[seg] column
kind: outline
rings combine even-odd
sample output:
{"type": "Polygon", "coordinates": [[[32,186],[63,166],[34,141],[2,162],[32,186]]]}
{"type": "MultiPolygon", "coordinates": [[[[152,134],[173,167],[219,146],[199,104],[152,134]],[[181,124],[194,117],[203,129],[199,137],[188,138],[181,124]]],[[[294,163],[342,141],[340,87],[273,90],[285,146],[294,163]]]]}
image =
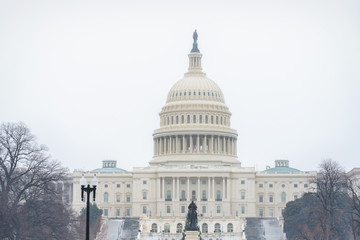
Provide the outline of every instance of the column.
{"type": "Polygon", "coordinates": [[[193,149],[194,151],[193,146],[193,136],[192,135],[188,136],[190,137],[190,153],[193,153],[193,149]]]}
{"type": "Polygon", "coordinates": [[[181,197],[179,184],[180,178],[179,177],[175,178],[177,179],[177,198],[179,201],[181,197]]]}
{"type": "Polygon", "coordinates": [[[234,146],[235,144],[234,151],[234,155],[237,155],[237,140],[235,137],[234,146]]]}
{"type": "Polygon", "coordinates": [[[231,139],[232,138],[228,137],[228,155],[231,155],[231,139]]]}
{"type": "Polygon", "coordinates": [[[203,142],[203,152],[206,153],[208,152],[207,148],[208,146],[207,141],[207,137],[208,136],[204,135],[203,142]]]}
{"type": "Polygon", "coordinates": [[[197,201],[200,201],[201,200],[200,187],[200,183],[201,185],[200,181],[200,177],[199,176],[197,181],[198,185],[198,189],[197,187],[198,191],[197,189],[198,192],[197,197],[197,201]]]}
{"type": "Polygon", "coordinates": [[[159,150],[158,155],[161,155],[161,138],[158,138],[158,148],[159,150]]]}
{"type": "Polygon", "coordinates": [[[217,136],[217,146],[218,144],[217,148],[217,152],[219,155],[220,151],[220,136],[217,136]]]}
{"type": "Polygon", "coordinates": [[[215,184],[215,177],[212,177],[212,200],[216,199],[215,198],[215,187],[213,186],[215,186],[214,182],[215,184]]]}
{"type": "Polygon", "coordinates": [[[169,139],[169,149],[168,147],[169,151],[170,155],[172,152],[172,136],[170,136],[169,139]]]}
{"type": "Polygon", "coordinates": [[[175,195],[176,191],[175,186],[175,177],[172,178],[173,184],[172,198],[172,200],[175,200],[175,195]]]}
{"type": "Polygon", "coordinates": [[[163,154],[162,153],[162,146],[163,148],[162,143],[162,137],[160,137],[159,140],[159,155],[163,154]]]}
{"type": "Polygon", "coordinates": [[[211,137],[210,152],[211,153],[213,154],[214,152],[214,136],[213,135],[209,136],[211,137]]]}
{"type": "Polygon", "coordinates": [[[176,141],[175,144],[175,153],[179,153],[179,139],[177,134],[175,140],[176,141]]]}
{"type": "Polygon", "coordinates": [[[190,186],[189,188],[190,182],[189,184],[190,179],[191,178],[187,177],[187,201],[191,200],[190,199],[190,195],[189,193],[190,191],[190,186]]]}
{"type": "Polygon", "coordinates": [[[223,186],[222,193],[222,199],[224,202],[225,196],[225,177],[222,177],[223,186]]]}
{"type": "Polygon", "coordinates": [[[227,178],[227,199],[230,200],[231,200],[230,195],[231,182],[230,178],[227,178]]]}
{"type": "Polygon", "coordinates": [[[162,199],[165,199],[165,177],[162,177],[162,199]]]}
{"type": "Polygon", "coordinates": [[[160,200],[161,198],[161,190],[160,177],[158,177],[157,180],[157,188],[158,196],[156,200],[160,200]]]}
{"type": "Polygon", "coordinates": [[[201,136],[197,135],[197,139],[196,146],[197,144],[197,149],[196,153],[199,153],[200,151],[200,137],[201,136]]]}
{"type": "Polygon", "coordinates": [[[210,199],[210,178],[209,176],[207,181],[208,187],[208,191],[207,196],[208,202],[210,199]]]}
{"type": "Polygon", "coordinates": [[[223,138],[223,150],[222,148],[224,155],[226,150],[226,144],[225,143],[226,141],[224,136],[223,138]]]}
{"type": "Polygon", "coordinates": [[[185,153],[185,147],[186,149],[185,144],[185,142],[186,138],[184,134],[182,137],[182,145],[183,143],[182,148],[183,146],[182,152],[185,153]]]}

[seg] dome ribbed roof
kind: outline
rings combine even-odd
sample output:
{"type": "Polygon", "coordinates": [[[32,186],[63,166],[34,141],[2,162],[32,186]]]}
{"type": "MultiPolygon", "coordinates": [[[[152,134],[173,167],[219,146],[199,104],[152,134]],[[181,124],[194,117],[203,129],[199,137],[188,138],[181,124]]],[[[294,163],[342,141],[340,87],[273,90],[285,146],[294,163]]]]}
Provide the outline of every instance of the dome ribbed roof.
{"type": "Polygon", "coordinates": [[[176,82],[171,89],[168,94],[167,103],[175,101],[192,100],[207,100],[220,102],[225,103],[222,91],[214,81],[208,78],[207,78],[205,74],[191,74],[187,73],[185,77],[176,82]]]}

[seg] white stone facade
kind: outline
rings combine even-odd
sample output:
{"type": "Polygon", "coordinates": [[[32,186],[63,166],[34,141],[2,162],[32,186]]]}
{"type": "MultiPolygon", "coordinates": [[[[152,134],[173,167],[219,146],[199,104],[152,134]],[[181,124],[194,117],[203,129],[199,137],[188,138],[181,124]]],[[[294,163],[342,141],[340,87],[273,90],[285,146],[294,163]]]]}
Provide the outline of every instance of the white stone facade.
{"type": "MultiPolygon", "coordinates": [[[[192,51],[189,55],[189,69],[183,78],[176,82],[169,92],[167,101],[160,114],[160,128],[155,130],[153,136],[154,156],[147,167],[135,168],[130,172],[117,168],[115,161],[103,161],[103,168],[85,173],[85,177],[90,180],[95,172],[99,181],[96,202],[98,206],[104,210],[104,215],[112,218],[129,217],[139,217],[142,231],[142,238],[158,239],[158,236],[165,236],[179,240],[184,227],[188,204],[194,200],[198,207],[199,225],[204,239],[216,238],[222,235],[223,239],[241,239],[246,217],[271,217],[282,218],[281,214],[287,202],[295,199],[308,189],[309,180],[316,172],[304,172],[289,167],[288,161],[277,161],[275,167],[259,172],[250,167],[243,167],[237,157],[237,131],[231,128],[231,114],[226,104],[220,88],[202,72],[201,63],[202,53],[192,51]]],[[[74,172],[73,179],[73,207],[78,210],[85,206],[80,200],[80,188],[79,181],[83,172],[74,172]]]]}

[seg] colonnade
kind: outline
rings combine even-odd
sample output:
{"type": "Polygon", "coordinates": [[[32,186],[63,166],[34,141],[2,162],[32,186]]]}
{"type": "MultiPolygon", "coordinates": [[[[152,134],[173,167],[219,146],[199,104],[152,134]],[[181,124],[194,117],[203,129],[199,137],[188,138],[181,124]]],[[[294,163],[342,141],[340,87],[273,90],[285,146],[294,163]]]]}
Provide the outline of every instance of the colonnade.
{"type": "Polygon", "coordinates": [[[216,135],[190,135],[178,135],[170,136],[154,137],[154,156],[169,154],[191,153],[195,154],[199,153],[218,154],[232,155],[235,156],[237,155],[237,140],[235,137],[216,135]]]}
{"type": "Polygon", "coordinates": [[[160,177],[157,179],[158,199],[168,201],[188,201],[192,200],[203,201],[217,201],[230,200],[230,192],[231,180],[227,177],[177,177],[168,176],[164,177],[160,177]],[[169,199],[167,194],[167,190],[171,190],[171,195],[169,199]],[[185,190],[185,198],[183,198],[181,192],[185,190]],[[219,189],[221,194],[218,196],[217,192],[219,189]],[[195,197],[191,192],[195,191],[195,197]],[[206,184],[203,184],[202,181],[206,181],[206,184]],[[205,191],[205,196],[203,196],[203,191],[205,191]],[[185,184],[186,185],[181,187],[179,186],[185,184]],[[196,181],[194,186],[193,181],[196,181]],[[170,180],[170,186],[168,183],[170,180]]]}

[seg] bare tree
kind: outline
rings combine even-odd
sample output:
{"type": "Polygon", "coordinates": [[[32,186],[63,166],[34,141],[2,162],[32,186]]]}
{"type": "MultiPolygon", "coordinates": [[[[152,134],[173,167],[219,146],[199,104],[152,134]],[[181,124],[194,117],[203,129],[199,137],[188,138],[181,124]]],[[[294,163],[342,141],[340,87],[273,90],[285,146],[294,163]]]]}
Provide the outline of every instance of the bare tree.
{"type": "Polygon", "coordinates": [[[320,169],[316,177],[312,181],[313,185],[316,186],[315,195],[318,199],[320,203],[317,216],[322,216],[318,218],[323,234],[323,240],[341,239],[341,236],[344,231],[344,226],[339,222],[347,222],[348,215],[344,211],[348,196],[345,190],[346,180],[346,176],[345,171],[341,168],[337,162],[330,159],[322,161],[320,165],[320,169]],[[343,221],[339,221],[340,218],[343,221]]]}
{"type": "Polygon", "coordinates": [[[357,180],[355,174],[351,174],[347,176],[347,187],[348,193],[350,197],[350,209],[349,209],[351,216],[351,221],[350,223],[352,228],[353,238],[355,240],[360,239],[360,184],[357,180]]]}
{"type": "MultiPolygon", "coordinates": [[[[30,207],[35,205],[38,200],[44,201],[44,199],[56,199],[56,193],[53,183],[63,179],[66,169],[62,168],[59,162],[51,160],[45,146],[37,144],[35,138],[24,124],[20,123],[5,123],[0,126],[0,239],[29,239],[29,231],[22,231],[25,226],[29,226],[32,224],[25,224],[26,216],[24,218],[24,213],[34,209],[30,207]]],[[[49,218],[43,219],[39,216],[36,221],[49,221],[49,218]]]]}

